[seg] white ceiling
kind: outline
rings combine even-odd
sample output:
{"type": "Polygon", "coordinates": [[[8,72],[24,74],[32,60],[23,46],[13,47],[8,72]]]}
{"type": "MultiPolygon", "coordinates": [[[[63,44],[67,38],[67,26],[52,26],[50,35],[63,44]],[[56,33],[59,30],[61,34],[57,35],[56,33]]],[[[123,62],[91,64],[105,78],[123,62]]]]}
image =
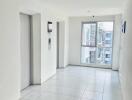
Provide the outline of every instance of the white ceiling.
{"type": "Polygon", "coordinates": [[[123,6],[125,0],[41,0],[43,3],[52,9],[53,9],[57,10],[66,15],[71,16],[82,16],[97,15],[108,15],[121,13],[123,6]]]}

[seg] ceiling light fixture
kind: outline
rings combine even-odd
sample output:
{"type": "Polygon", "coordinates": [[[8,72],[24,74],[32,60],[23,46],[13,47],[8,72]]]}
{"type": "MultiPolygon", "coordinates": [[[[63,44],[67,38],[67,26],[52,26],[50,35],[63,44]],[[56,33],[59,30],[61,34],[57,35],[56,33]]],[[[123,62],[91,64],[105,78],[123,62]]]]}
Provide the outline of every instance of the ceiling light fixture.
{"type": "Polygon", "coordinates": [[[95,22],[93,21],[95,21],[95,16],[93,14],[91,17],[91,21],[95,22]]]}

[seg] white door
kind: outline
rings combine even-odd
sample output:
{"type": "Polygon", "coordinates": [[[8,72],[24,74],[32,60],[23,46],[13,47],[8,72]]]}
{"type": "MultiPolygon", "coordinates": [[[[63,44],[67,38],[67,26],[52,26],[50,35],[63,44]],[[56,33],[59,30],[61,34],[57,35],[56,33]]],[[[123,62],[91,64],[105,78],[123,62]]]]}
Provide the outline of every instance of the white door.
{"type": "Polygon", "coordinates": [[[29,86],[30,84],[30,23],[31,25],[30,20],[30,16],[22,14],[20,14],[21,29],[21,90],[22,90],[29,86]]]}

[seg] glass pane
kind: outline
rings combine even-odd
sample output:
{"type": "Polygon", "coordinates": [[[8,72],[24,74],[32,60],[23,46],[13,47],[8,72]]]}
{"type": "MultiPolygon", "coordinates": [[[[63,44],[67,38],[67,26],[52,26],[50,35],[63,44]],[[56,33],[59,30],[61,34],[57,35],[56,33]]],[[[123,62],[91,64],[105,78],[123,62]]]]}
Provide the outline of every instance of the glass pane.
{"type": "Polygon", "coordinates": [[[112,42],[113,28],[113,22],[98,22],[97,36],[97,45],[100,47],[112,47],[112,42]]]}
{"type": "Polygon", "coordinates": [[[98,25],[97,34],[97,64],[111,64],[112,62],[112,43],[113,37],[112,39],[113,35],[113,22],[98,22],[97,27],[98,25]]]}
{"type": "Polygon", "coordinates": [[[91,46],[91,47],[96,46],[96,41],[95,43],[96,39],[96,23],[85,23],[87,24],[83,24],[82,35],[82,45],[91,46]]]}
{"type": "Polygon", "coordinates": [[[112,62],[112,48],[97,48],[97,64],[111,64],[112,62]]]}
{"type": "Polygon", "coordinates": [[[81,62],[87,64],[92,64],[96,63],[96,48],[94,47],[82,47],[82,53],[81,62]]]}

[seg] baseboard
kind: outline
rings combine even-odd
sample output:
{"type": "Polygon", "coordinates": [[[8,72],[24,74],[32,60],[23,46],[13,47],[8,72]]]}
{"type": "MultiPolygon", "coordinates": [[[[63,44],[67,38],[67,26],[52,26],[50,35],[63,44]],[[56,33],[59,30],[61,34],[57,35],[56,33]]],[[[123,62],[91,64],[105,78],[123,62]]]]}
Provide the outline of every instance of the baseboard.
{"type": "Polygon", "coordinates": [[[112,66],[112,70],[117,71],[119,71],[119,67],[116,67],[112,66]]]}
{"type": "Polygon", "coordinates": [[[69,64],[69,66],[73,66],[84,67],[90,67],[94,68],[107,69],[113,69],[110,67],[98,67],[94,66],[82,65],[73,64],[69,64]]]}
{"type": "Polygon", "coordinates": [[[68,63],[68,65],[56,68],[59,69],[64,69],[68,67],[69,65],[68,63]]]}

